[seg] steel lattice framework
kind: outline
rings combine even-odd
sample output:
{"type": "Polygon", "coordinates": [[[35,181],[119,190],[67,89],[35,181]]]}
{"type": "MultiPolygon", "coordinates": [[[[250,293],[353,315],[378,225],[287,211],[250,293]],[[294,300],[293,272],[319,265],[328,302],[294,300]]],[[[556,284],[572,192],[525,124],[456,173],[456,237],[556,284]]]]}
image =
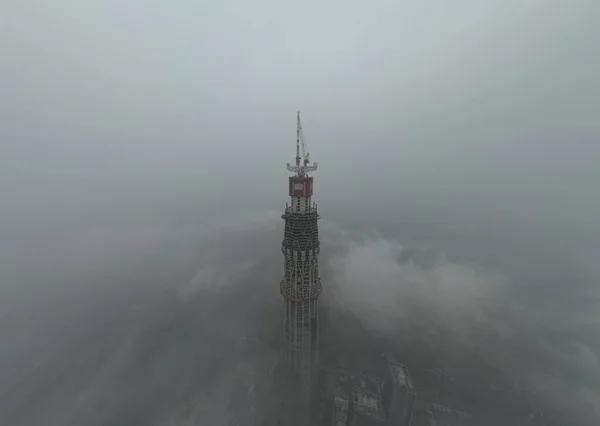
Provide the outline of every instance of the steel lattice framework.
{"type": "Polygon", "coordinates": [[[317,164],[310,165],[303,138],[299,115],[298,113],[297,149],[296,166],[288,166],[288,170],[297,173],[289,178],[289,194],[291,198],[281,218],[285,220],[284,237],[281,250],[284,256],[284,275],[280,285],[280,291],[284,299],[285,308],[284,325],[287,360],[292,369],[297,372],[304,387],[310,389],[312,376],[316,369],[312,366],[317,362],[318,344],[318,307],[317,302],[322,289],[319,273],[319,242],[317,205],[312,203],[313,178],[308,176],[308,172],[316,171],[317,164]],[[300,144],[304,155],[304,163],[300,163],[300,144]]]}

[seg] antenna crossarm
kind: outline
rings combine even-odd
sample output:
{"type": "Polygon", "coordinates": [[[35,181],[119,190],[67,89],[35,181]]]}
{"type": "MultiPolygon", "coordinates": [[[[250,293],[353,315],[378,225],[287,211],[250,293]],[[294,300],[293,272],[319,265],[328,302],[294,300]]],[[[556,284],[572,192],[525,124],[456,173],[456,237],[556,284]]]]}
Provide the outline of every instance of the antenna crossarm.
{"type": "Polygon", "coordinates": [[[312,172],[316,171],[318,167],[318,163],[313,163],[312,165],[308,166],[298,166],[292,165],[289,163],[287,163],[287,170],[291,172],[297,173],[301,175],[306,174],[304,173],[312,172]]]}

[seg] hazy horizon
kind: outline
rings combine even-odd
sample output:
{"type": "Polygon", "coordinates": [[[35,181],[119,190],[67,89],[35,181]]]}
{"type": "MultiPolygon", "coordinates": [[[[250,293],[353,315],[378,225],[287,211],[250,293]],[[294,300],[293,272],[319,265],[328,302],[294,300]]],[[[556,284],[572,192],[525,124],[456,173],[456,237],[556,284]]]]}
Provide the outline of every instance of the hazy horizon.
{"type": "Polygon", "coordinates": [[[287,200],[286,164],[294,159],[296,111],[300,110],[311,159],[318,162],[314,198],[320,209],[325,308],[360,322],[365,334],[390,339],[418,371],[430,362],[450,362],[467,375],[471,356],[535,399],[535,407],[552,407],[573,425],[595,424],[600,417],[600,287],[600,202],[598,196],[600,145],[600,63],[593,53],[600,39],[600,4],[592,1],[383,1],[368,5],[356,2],[284,4],[277,2],[204,2],[60,1],[8,2],[0,16],[0,192],[3,198],[0,225],[0,419],[30,425],[82,425],[97,413],[100,424],[192,424],[199,414],[183,410],[178,404],[204,387],[218,388],[203,408],[215,426],[226,418],[229,374],[244,335],[276,336],[282,313],[276,285],[282,273],[280,213],[287,200]],[[138,403],[140,412],[127,411],[138,403]]]}

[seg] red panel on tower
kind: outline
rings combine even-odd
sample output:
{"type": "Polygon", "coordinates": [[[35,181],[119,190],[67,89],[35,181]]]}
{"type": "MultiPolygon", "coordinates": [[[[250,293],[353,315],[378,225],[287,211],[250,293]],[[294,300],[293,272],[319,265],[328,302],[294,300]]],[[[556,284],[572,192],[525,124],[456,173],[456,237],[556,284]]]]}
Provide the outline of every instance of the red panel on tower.
{"type": "Polygon", "coordinates": [[[313,193],[313,177],[302,177],[294,176],[289,178],[289,195],[293,197],[311,197],[313,193]]]}
{"type": "Polygon", "coordinates": [[[308,178],[305,182],[305,196],[307,197],[311,197],[313,193],[313,182],[312,178],[308,178]]]}

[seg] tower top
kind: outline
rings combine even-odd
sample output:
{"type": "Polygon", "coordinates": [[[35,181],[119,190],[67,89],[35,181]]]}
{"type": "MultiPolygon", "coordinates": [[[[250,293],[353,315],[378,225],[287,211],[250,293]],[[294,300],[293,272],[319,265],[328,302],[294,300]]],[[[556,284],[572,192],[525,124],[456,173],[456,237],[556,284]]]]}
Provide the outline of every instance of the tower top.
{"type": "Polygon", "coordinates": [[[309,172],[313,172],[317,170],[318,163],[310,164],[310,156],[305,141],[300,118],[300,110],[297,113],[297,131],[296,150],[295,165],[292,166],[289,162],[287,166],[288,171],[296,173],[297,176],[303,177],[309,172]],[[302,150],[302,158],[300,155],[300,150],[302,150]]]}

